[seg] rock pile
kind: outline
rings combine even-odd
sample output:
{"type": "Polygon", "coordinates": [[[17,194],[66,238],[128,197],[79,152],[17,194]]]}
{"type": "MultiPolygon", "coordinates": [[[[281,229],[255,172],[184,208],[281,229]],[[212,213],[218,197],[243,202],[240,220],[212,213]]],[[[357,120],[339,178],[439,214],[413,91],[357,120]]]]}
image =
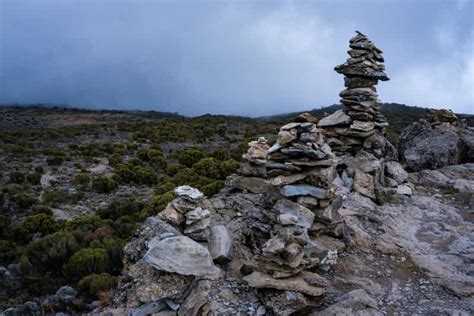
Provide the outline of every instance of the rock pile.
{"type": "Polygon", "coordinates": [[[399,140],[399,148],[401,159],[411,171],[419,171],[425,169],[434,169],[462,163],[474,162],[474,128],[467,126],[465,120],[460,120],[451,110],[429,110],[427,117],[428,121],[423,119],[416,122],[404,129],[401,134],[399,140]]]}
{"type": "Polygon", "coordinates": [[[380,112],[379,100],[375,86],[379,80],[385,81],[390,80],[385,73],[384,61],[381,49],[375,45],[363,34],[357,31],[357,35],[350,40],[350,50],[347,52],[350,56],[344,64],[336,66],[335,70],[345,76],[344,80],[346,89],[340,92],[341,102],[346,109],[338,111],[331,115],[322,119],[318,124],[319,127],[325,128],[325,134],[330,138],[329,142],[334,151],[343,152],[352,151],[361,147],[366,146],[364,143],[366,139],[372,137],[380,130],[388,126],[387,120],[380,112]]]}
{"type": "Polygon", "coordinates": [[[202,205],[204,196],[202,192],[189,186],[180,186],[175,189],[176,198],[168,204],[164,210],[158,214],[158,218],[174,226],[178,230],[171,232],[166,232],[152,238],[148,243],[148,250],[144,257],[144,261],[161,271],[173,272],[182,275],[192,275],[214,279],[219,277],[221,270],[214,265],[214,261],[224,264],[231,259],[231,239],[225,226],[219,225],[211,226],[211,212],[202,205]],[[201,245],[203,241],[207,246],[201,245]]]}
{"type": "Polygon", "coordinates": [[[306,112],[293,122],[281,127],[275,144],[269,147],[265,139],[261,138],[257,141],[250,142],[248,152],[242,156],[247,161],[241,165],[240,174],[227,178],[227,185],[236,189],[262,193],[263,204],[266,208],[265,214],[270,228],[271,237],[261,247],[256,255],[256,265],[253,272],[244,278],[251,286],[259,288],[273,288],[300,292],[312,296],[322,295],[325,291],[320,285],[311,284],[296,275],[305,270],[327,263],[334,259],[335,254],[317,246],[311,239],[322,234],[323,231],[334,230],[338,222],[337,212],[342,200],[334,198],[336,189],[333,182],[337,175],[335,156],[326,142],[321,129],[315,125],[316,119],[306,112]]]}

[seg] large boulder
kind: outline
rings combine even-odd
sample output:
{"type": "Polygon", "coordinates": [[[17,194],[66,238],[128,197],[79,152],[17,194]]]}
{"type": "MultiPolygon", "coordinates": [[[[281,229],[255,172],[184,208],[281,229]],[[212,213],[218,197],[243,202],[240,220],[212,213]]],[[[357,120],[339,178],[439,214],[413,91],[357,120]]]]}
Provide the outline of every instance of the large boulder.
{"type": "Polygon", "coordinates": [[[400,154],[402,159],[410,170],[415,171],[426,169],[436,169],[451,165],[467,162],[471,160],[469,153],[473,151],[472,144],[473,132],[467,129],[461,129],[455,128],[451,129],[443,128],[432,128],[431,124],[424,120],[420,120],[407,128],[403,131],[400,137],[400,154]]]}
{"type": "Polygon", "coordinates": [[[215,279],[219,276],[220,272],[218,268],[214,265],[212,257],[207,248],[188,237],[184,236],[176,236],[160,240],[157,238],[151,240],[149,244],[149,249],[144,257],[144,261],[161,271],[165,271],[185,275],[192,275],[200,277],[215,279]]]}

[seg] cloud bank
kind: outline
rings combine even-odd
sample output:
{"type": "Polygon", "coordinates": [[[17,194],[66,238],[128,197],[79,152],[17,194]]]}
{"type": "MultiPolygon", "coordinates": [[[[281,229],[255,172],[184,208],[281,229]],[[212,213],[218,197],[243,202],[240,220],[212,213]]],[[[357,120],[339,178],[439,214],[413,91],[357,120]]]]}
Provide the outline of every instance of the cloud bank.
{"type": "Polygon", "coordinates": [[[2,0],[0,4],[0,103],[46,103],[69,104],[78,106],[169,111],[192,115],[208,113],[234,114],[255,116],[302,110],[338,103],[338,93],[343,87],[343,78],[332,69],[347,58],[348,40],[356,29],[364,32],[384,49],[387,71],[392,80],[379,84],[381,101],[433,107],[448,107],[458,112],[474,113],[473,1],[423,1],[374,1],[264,2],[110,1],[104,0],[62,1],[2,0]]]}

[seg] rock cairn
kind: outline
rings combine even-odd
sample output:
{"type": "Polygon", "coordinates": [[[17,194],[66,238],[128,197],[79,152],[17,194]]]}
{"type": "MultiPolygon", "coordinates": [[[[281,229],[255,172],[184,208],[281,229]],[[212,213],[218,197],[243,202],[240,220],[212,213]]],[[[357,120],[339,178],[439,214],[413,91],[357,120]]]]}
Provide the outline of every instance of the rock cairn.
{"type": "Polygon", "coordinates": [[[218,278],[221,273],[220,269],[213,263],[224,264],[231,260],[231,238],[225,226],[211,224],[211,212],[204,206],[205,202],[203,193],[197,189],[187,186],[179,186],[174,191],[176,196],[156,218],[170,224],[172,228],[149,240],[147,246],[148,250],[143,260],[161,271],[173,272],[183,275],[192,275],[210,278],[218,278]]]}
{"type": "Polygon", "coordinates": [[[340,110],[329,116],[324,118],[319,122],[318,126],[326,129],[325,133],[330,138],[329,142],[332,148],[337,152],[342,152],[353,151],[364,146],[365,140],[381,132],[379,131],[388,126],[387,120],[380,112],[380,107],[376,87],[379,80],[385,81],[389,80],[388,76],[384,73],[385,68],[383,64],[382,50],[372,43],[369,38],[356,30],[357,35],[350,40],[350,49],[348,53],[350,56],[344,64],[335,67],[336,72],[343,74],[346,89],[340,92],[341,102],[345,107],[344,110],[340,110]]]}
{"type": "MultiPolygon", "coordinates": [[[[238,174],[227,179],[227,186],[238,189],[262,194],[262,199],[265,206],[270,238],[263,244],[256,255],[258,263],[254,272],[244,278],[252,287],[270,287],[290,290],[296,281],[292,277],[305,270],[330,262],[335,254],[317,247],[311,240],[311,236],[319,236],[322,232],[334,228],[337,223],[337,210],[341,204],[341,200],[334,197],[336,189],[332,182],[337,177],[335,157],[322,132],[316,125],[317,119],[306,112],[294,121],[280,128],[276,143],[270,147],[264,137],[249,143],[249,149],[242,157],[247,161],[242,164],[238,174]]],[[[298,290],[306,295],[317,296],[324,294],[324,290],[320,287],[309,284],[299,284],[298,290]]],[[[298,282],[306,283],[299,278],[298,282]]]]}

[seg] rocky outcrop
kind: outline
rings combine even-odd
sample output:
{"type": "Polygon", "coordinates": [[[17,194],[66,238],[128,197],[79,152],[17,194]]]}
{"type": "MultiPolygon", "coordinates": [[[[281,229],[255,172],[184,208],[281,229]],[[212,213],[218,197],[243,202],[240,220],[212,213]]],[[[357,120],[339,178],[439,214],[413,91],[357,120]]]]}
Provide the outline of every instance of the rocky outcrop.
{"type": "Polygon", "coordinates": [[[428,116],[432,123],[425,120],[421,120],[411,125],[404,130],[400,136],[399,147],[400,155],[402,160],[411,171],[419,171],[425,169],[435,169],[447,166],[474,161],[474,130],[458,120],[456,116],[451,112],[444,110],[437,111],[433,109],[428,116]]]}
{"type": "MultiPolygon", "coordinates": [[[[125,266],[122,279],[113,299],[113,307],[134,315],[153,313],[172,315],[287,315],[294,314],[317,315],[338,315],[429,314],[454,311],[473,312],[472,306],[458,298],[472,296],[473,286],[469,255],[474,247],[470,234],[472,228],[451,204],[445,201],[439,201],[429,193],[415,191],[409,180],[419,183],[429,179],[446,191],[450,185],[442,187],[442,182],[451,176],[460,178],[452,182],[468,201],[472,196],[471,166],[433,174],[408,174],[397,160],[396,152],[383,133],[385,122],[378,110],[375,86],[379,80],[389,80],[383,70],[381,51],[364,35],[359,33],[351,41],[348,61],[335,69],[345,75],[346,90],[340,93],[347,108],[321,120],[306,113],[280,128],[275,143],[270,145],[263,136],[251,142],[237,174],[227,177],[225,188],[212,198],[206,198],[199,190],[186,186],[176,187],[175,198],[158,215],[148,218],[125,248],[125,266]]],[[[409,135],[419,135],[415,129],[409,135]]]]}

